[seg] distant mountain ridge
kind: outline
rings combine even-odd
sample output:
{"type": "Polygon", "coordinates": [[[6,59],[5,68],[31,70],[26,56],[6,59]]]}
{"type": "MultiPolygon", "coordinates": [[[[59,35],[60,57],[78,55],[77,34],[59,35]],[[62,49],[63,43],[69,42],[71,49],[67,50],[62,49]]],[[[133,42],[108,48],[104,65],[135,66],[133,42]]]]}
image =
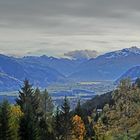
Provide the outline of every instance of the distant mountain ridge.
{"type": "Polygon", "coordinates": [[[123,73],[130,68],[134,67],[135,66],[140,65],[140,48],[134,47],[130,48],[128,48],[117,51],[107,53],[103,55],[101,55],[94,59],[91,59],[86,62],[82,64],[77,68],[76,72],[70,75],[69,78],[82,81],[86,81],[103,80],[114,80],[121,76],[122,74],[123,73]]]}
{"type": "MultiPolygon", "coordinates": [[[[27,63],[18,58],[9,57],[4,55],[0,55],[0,72],[2,73],[0,76],[0,83],[4,83],[0,86],[0,92],[3,88],[4,90],[4,85],[5,85],[11,81],[11,85],[14,84],[17,90],[19,87],[19,86],[25,78],[29,79],[33,85],[42,87],[46,87],[47,85],[52,83],[55,82],[62,82],[65,80],[65,76],[60,73],[54,69],[47,66],[44,66],[40,64],[32,63],[27,63]],[[15,80],[16,78],[16,82],[15,80]]],[[[5,86],[6,91],[7,90],[11,90],[16,89],[11,86],[5,86]]]]}
{"type": "Polygon", "coordinates": [[[24,57],[20,59],[23,63],[24,62],[31,64],[37,64],[45,66],[47,66],[56,70],[60,73],[66,76],[67,76],[73,73],[79,65],[80,64],[86,61],[88,59],[76,60],[65,58],[61,58],[49,57],[45,55],[43,55],[39,57],[34,56],[30,56],[24,57]]]}
{"type": "Polygon", "coordinates": [[[107,53],[104,55],[102,56],[107,56],[105,57],[109,59],[112,58],[125,57],[131,55],[140,55],[140,48],[136,47],[130,47],[132,48],[127,48],[120,50],[112,52],[107,53]]]}
{"type": "MultiPolygon", "coordinates": [[[[106,80],[115,80],[117,79],[124,73],[129,69],[136,66],[140,66],[140,48],[134,47],[130,47],[132,48],[128,48],[117,51],[106,53],[95,58],[89,59],[90,60],[83,59],[81,60],[62,58],[49,57],[45,55],[41,56],[28,56],[21,58],[16,58],[3,55],[0,55],[0,90],[4,89],[4,85],[6,89],[11,87],[6,85],[7,82],[9,86],[10,84],[10,80],[13,85],[20,85],[22,81],[26,78],[30,80],[35,86],[45,87],[50,84],[58,82],[60,83],[71,81],[85,81],[106,80]]],[[[13,89],[12,85],[10,91],[18,87],[16,86],[13,89]]]]}

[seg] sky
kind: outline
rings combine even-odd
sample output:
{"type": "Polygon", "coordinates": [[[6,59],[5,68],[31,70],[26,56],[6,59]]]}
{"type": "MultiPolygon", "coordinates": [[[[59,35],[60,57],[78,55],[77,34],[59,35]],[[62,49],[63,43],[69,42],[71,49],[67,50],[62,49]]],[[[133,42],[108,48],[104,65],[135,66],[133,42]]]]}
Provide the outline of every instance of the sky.
{"type": "Polygon", "coordinates": [[[139,46],[140,40],[140,0],[0,0],[0,53],[8,55],[18,56],[33,55],[42,55],[44,54],[50,56],[62,57],[74,51],[78,52],[81,50],[86,50],[86,52],[93,51],[97,51],[99,54],[111,51],[129,47],[134,46],[139,46]]]}

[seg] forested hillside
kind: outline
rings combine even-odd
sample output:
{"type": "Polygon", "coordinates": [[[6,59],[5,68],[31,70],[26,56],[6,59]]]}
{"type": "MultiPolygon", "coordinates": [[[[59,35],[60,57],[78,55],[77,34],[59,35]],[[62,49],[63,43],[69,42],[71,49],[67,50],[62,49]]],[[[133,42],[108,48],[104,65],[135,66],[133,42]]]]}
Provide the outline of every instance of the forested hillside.
{"type": "Polygon", "coordinates": [[[99,139],[104,140],[104,139],[108,140],[110,139],[117,140],[130,139],[135,140],[139,140],[140,138],[140,113],[140,81],[138,78],[135,84],[131,84],[129,80],[130,79],[127,79],[122,81],[121,82],[119,86],[112,94],[112,100],[113,100],[112,104],[109,104],[109,103],[104,106],[101,112],[96,112],[98,111],[94,110],[92,116],[91,114],[91,118],[93,122],[93,126],[95,133],[95,138],[101,140],[99,139]]]}
{"type": "Polygon", "coordinates": [[[33,88],[29,81],[25,79],[23,87],[19,91],[19,96],[16,100],[16,104],[9,104],[7,100],[4,100],[0,105],[0,139],[3,140],[59,140],[139,140],[140,138],[140,89],[140,79],[137,79],[135,83],[131,83],[129,79],[124,79],[126,80],[122,80],[118,88],[113,91],[100,96],[97,96],[91,100],[81,105],[80,100],[79,100],[75,109],[71,110],[68,98],[65,97],[61,106],[55,107],[53,103],[51,98],[48,93],[47,90],[41,91],[37,88],[33,88]]]}

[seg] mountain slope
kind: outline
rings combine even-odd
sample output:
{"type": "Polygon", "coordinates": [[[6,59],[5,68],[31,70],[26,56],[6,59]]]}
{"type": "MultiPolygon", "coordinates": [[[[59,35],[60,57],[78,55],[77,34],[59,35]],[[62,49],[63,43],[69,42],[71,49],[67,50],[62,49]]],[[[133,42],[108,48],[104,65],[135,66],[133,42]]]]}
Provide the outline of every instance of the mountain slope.
{"type": "Polygon", "coordinates": [[[85,61],[87,60],[73,60],[65,58],[61,58],[49,57],[45,55],[39,57],[33,56],[29,56],[21,58],[21,61],[24,62],[25,62],[29,64],[35,64],[45,66],[52,68],[56,70],[60,73],[61,73],[66,76],[67,76],[74,72],[79,65],[80,64],[85,61]]]}
{"type": "Polygon", "coordinates": [[[22,82],[15,78],[8,75],[4,73],[0,73],[0,93],[2,91],[17,90],[20,86],[22,82]]]}
{"type": "Polygon", "coordinates": [[[27,75],[27,71],[25,71],[24,67],[15,59],[13,57],[9,57],[4,55],[0,55],[0,71],[9,75],[12,77],[14,77],[18,79],[22,79],[21,80],[25,78],[27,75]]]}
{"type": "MultiPolygon", "coordinates": [[[[55,70],[49,67],[40,65],[38,64],[30,64],[23,61],[19,61],[21,60],[16,58],[6,56],[4,55],[0,55],[0,72],[4,74],[1,74],[0,77],[2,81],[3,85],[7,84],[5,83],[10,83],[10,80],[11,82],[11,86],[13,82],[13,79],[17,79],[17,81],[22,81],[26,78],[30,80],[35,86],[46,87],[48,84],[56,82],[63,82],[65,79],[65,77],[61,74],[55,70]],[[12,81],[11,81],[11,77],[12,77],[12,81]]],[[[1,84],[0,88],[3,89],[4,86],[2,86],[1,84]]],[[[17,85],[16,83],[13,84],[17,85]]],[[[7,88],[6,85],[5,88],[7,88]]]]}
{"type": "Polygon", "coordinates": [[[28,79],[36,86],[39,86],[46,87],[48,84],[56,82],[61,82],[65,81],[65,76],[64,76],[54,69],[53,69],[49,67],[35,64],[22,63],[22,65],[27,72],[29,76],[28,75],[28,79]]]}
{"type": "Polygon", "coordinates": [[[117,81],[118,82],[123,79],[128,78],[132,79],[130,80],[135,80],[140,77],[140,66],[137,66],[133,67],[124,73],[117,81]]]}
{"type": "Polygon", "coordinates": [[[82,81],[88,80],[92,81],[93,80],[114,80],[124,73],[125,71],[134,66],[140,65],[140,49],[136,47],[131,47],[133,48],[128,48],[121,50],[108,53],[105,54],[97,57],[98,58],[92,59],[91,59],[88,61],[79,66],[79,67],[76,72],[69,76],[71,77],[68,77],[74,79],[79,80],[84,80],[82,81]]]}

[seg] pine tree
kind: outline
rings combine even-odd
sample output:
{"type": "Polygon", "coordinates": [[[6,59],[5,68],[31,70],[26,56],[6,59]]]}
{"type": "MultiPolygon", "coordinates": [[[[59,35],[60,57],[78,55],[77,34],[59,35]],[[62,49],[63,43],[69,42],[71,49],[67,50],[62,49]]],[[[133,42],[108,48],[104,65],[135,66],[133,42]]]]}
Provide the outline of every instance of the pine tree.
{"type": "Polygon", "coordinates": [[[71,127],[72,123],[71,119],[70,108],[69,102],[66,96],[64,99],[64,102],[62,106],[61,107],[61,112],[62,122],[61,126],[63,131],[63,136],[61,137],[65,140],[68,140],[68,138],[71,132],[71,127]]]}
{"type": "Polygon", "coordinates": [[[15,140],[16,138],[15,139],[14,134],[11,128],[11,124],[10,123],[11,119],[10,110],[10,106],[8,102],[9,101],[4,100],[2,104],[1,103],[0,112],[0,140],[15,140]]]}

